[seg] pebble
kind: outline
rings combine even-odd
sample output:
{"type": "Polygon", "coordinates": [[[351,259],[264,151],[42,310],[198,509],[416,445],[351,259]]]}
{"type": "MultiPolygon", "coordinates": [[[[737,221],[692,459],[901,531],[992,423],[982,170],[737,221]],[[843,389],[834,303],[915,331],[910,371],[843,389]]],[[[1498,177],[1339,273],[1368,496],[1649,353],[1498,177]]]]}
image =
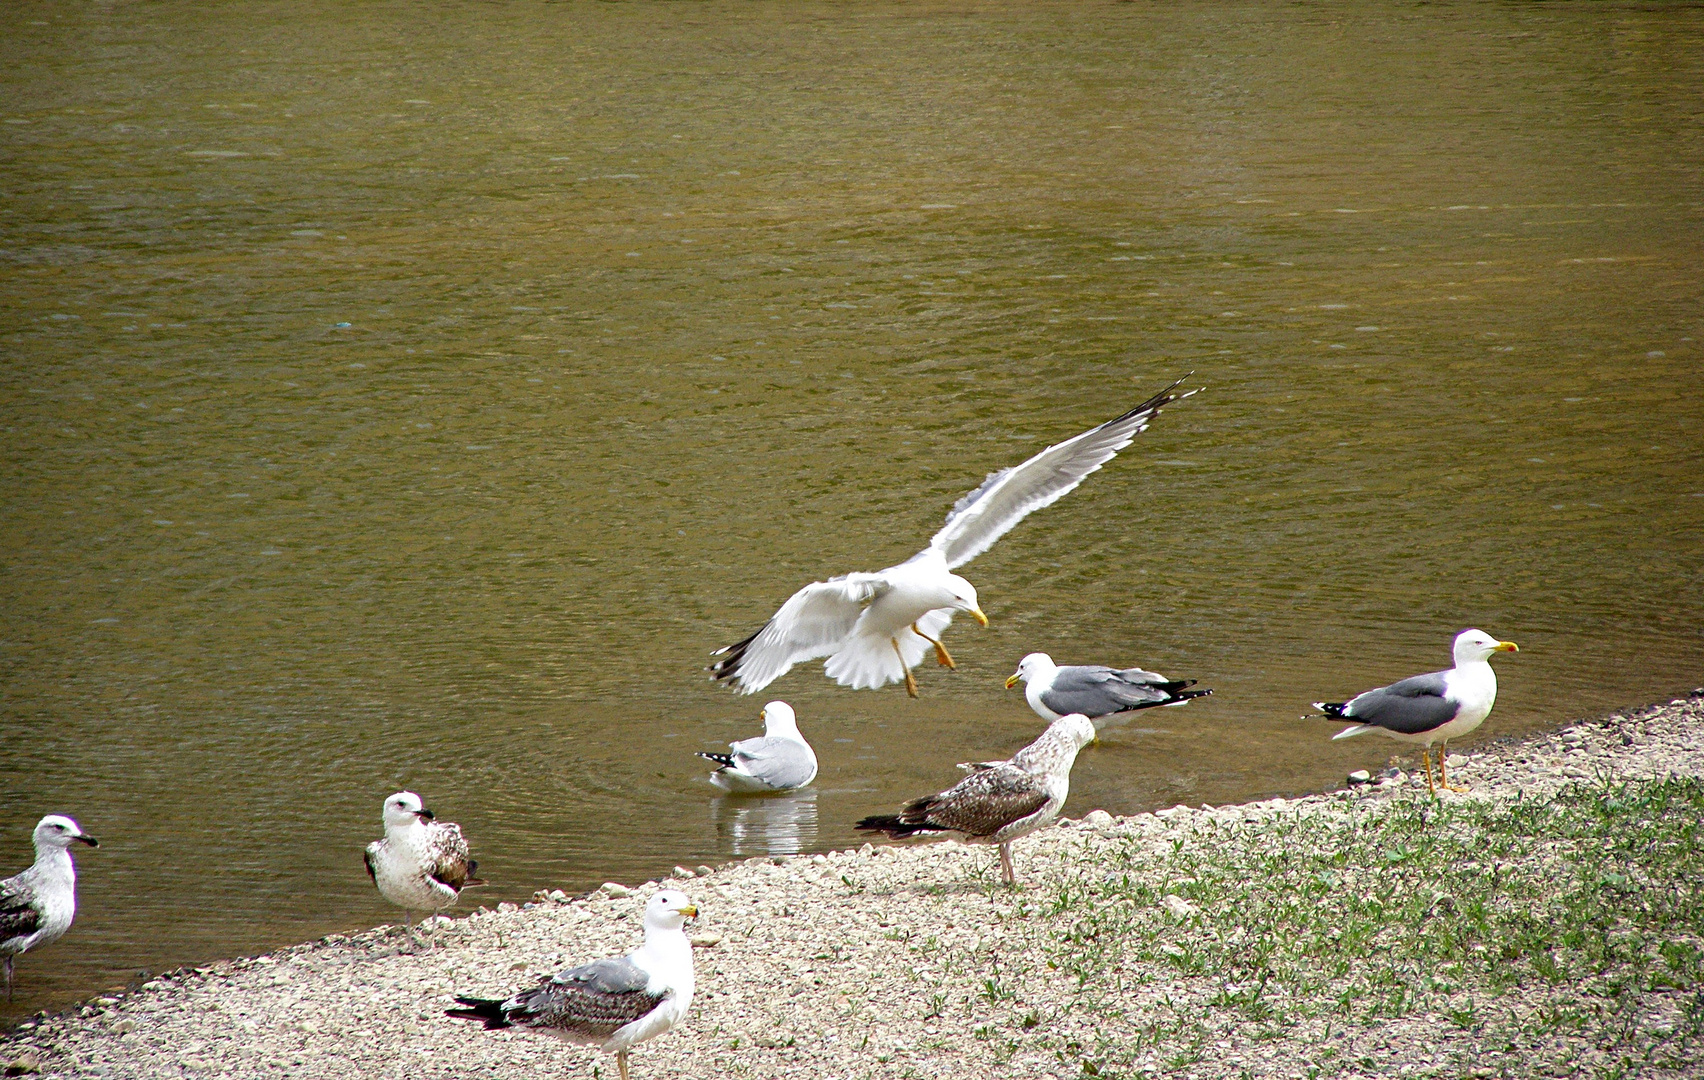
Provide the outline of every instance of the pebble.
{"type": "Polygon", "coordinates": [[[625,886],[614,882],[605,882],[600,887],[600,891],[610,897],[618,899],[627,897],[631,895],[632,891],[625,886]]]}

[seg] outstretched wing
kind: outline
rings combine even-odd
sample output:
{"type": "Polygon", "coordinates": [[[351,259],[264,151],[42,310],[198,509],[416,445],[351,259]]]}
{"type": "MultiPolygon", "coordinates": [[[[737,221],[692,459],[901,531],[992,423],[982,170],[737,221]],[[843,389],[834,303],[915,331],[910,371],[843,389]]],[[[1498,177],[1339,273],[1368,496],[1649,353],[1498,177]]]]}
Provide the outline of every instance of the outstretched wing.
{"type": "Polygon", "coordinates": [[[710,655],[722,658],[710,667],[715,679],[728,682],[743,694],[751,694],[763,688],[801,661],[833,654],[848,637],[864,607],[891,587],[880,573],[854,573],[807,585],[794,594],[760,630],[741,642],[722,648],[710,655]]]}
{"type": "Polygon", "coordinates": [[[976,557],[1032,512],[1049,505],[1071,491],[1141,433],[1163,406],[1198,392],[1174,393],[1183,378],[1124,414],[1072,438],[1048,447],[1019,465],[990,474],[980,486],[959,500],[949,514],[944,527],[932,538],[929,549],[940,553],[949,568],[956,568],[976,557]]]}

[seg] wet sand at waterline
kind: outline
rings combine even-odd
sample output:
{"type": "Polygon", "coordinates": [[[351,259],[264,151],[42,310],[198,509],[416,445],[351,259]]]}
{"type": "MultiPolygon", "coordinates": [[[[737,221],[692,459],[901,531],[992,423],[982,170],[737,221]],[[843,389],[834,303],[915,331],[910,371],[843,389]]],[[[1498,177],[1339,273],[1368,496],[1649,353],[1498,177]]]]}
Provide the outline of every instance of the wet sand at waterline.
{"type": "Polygon", "coordinates": [[[0,50],[1,266],[0,873],[28,864],[28,829],[46,811],[72,813],[104,846],[80,857],[78,922],[61,942],[23,960],[12,1019],[165,969],[255,953],[392,918],[360,866],[386,794],[407,787],[468,832],[492,904],[743,857],[855,847],[851,823],[951,780],[954,762],[1010,754],[1042,727],[1002,681],[1031,649],[1065,662],[1133,662],[1214,688],[1214,697],[1135,719],[1078,761],[1072,803],[1120,813],[1322,791],[1395,749],[1298,718],[1307,705],[1447,665],[1450,636],[1470,624],[1516,642],[1489,723],[1460,749],[1691,688],[1704,659],[1704,453],[1698,429],[1703,12],[1696,8],[1135,5],[485,4],[452,13],[288,1],[275,4],[17,5],[0,50]],[[907,558],[984,474],[1117,413],[1190,369],[1206,390],[1168,412],[1116,461],[967,567],[993,624],[947,632],[960,671],[921,670],[922,697],[840,690],[807,665],[752,699],[713,688],[701,667],[807,581],[907,558]],[[768,697],[790,701],[822,764],[816,785],[792,800],[717,799],[694,752],[753,734],[768,697]]]}

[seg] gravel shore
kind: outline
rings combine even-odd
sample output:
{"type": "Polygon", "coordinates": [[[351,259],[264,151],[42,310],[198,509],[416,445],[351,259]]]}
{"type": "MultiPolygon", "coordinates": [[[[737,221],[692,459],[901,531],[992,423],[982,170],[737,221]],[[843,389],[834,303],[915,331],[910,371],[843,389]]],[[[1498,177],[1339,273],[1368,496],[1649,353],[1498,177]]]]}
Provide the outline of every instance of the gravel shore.
{"type": "MultiPolygon", "coordinates": [[[[1574,953],[1647,932],[1587,911],[1580,924],[1602,932],[1533,945],[1498,945],[1525,873],[1568,897],[1567,875],[1590,843],[1521,832],[1550,808],[1614,802],[1627,780],[1704,776],[1704,695],[1584,723],[1530,741],[1486,744],[1450,759],[1451,779],[1473,789],[1432,802],[1419,779],[1400,774],[1309,798],[1112,817],[1098,810],[1016,843],[1022,890],[999,888],[996,852],[942,841],[678,870],[671,883],[695,898],[698,995],[683,1026],[633,1051],[634,1077],[1361,1076],[1704,1075],[1696,1034],[1704,1018],[1704,993],[1694,979],[1704,926],[1681,927],[1568,968],[1574,953]],[[1333,944],[1309,952],[1316,928],[1333,944]]],[[[126,1078],[225,1076],[424,1078],[615,1074],[612,1058],[520,1032],[489,1032],[442,1015],[455,993],[500,996],[559,968],[636,946],[641,906],[657,882],[575,898],[543,892],[536,903],[436,921],[437,949],[409,956],[400,927],[384,927],[159,977],[137,989],[26,1023],[0,1041],[7,1075],[126,1078]]],[[[1615,893],[1686,889],[1614,869],[1592,878],[1593,889],[1615,893]]],[[[1530,930],[1569,917],[1560,910],[1527,918],[1530,930]]]]}

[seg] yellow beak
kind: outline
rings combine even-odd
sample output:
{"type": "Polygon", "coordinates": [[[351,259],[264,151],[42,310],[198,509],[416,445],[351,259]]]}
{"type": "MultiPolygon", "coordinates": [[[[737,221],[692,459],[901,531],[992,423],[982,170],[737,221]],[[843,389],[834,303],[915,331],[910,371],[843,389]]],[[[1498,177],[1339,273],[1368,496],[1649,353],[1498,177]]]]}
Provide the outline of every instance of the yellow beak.
{"type": "Polygon", "coordinates": [[[699,913],[697,907],[690,905],[681,909],[683,916],[691,918],[697,917],[699,913]]]}
{"type": "Polygon", "coordinates": [[[1020,682],[1021,678],[1020,673],[1015,673],[1005,681],[1005,688],[1009,690],[1013,688],[1020,682]]]}
{"type": "Polygon", "coordinates": [[[986,627],[990,624],[987,617],[979,607],[968,608],[968,612],[981,626],[986,627]]]}
{"type": "Polygon", "coordinates": [[[1514,652],[1518,652],[1519,648],[1514,642],[1508,641],[1502,641],[1497,643],[1493,651],[1514,652]]]}

